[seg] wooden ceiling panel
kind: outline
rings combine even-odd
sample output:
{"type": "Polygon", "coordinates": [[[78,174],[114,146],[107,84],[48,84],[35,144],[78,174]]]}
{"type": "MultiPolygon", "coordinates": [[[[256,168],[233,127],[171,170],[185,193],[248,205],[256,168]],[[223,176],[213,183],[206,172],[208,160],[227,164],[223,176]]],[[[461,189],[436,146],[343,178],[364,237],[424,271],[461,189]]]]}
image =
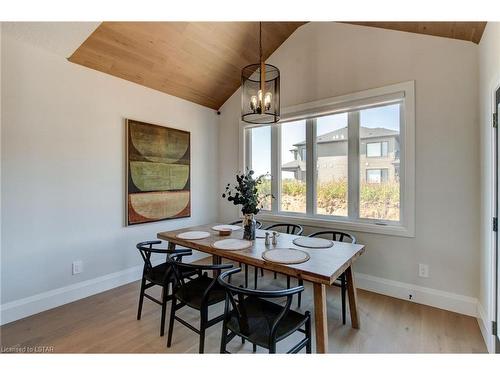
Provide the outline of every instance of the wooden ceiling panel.
{"type": "Polygon", "coordinates": [[[480,42],[483,33],[486,26],[486,22],[344,22],[346,23],[364,26],[368,26],[393,30],[416,33],[462,40],[473,42],[477,44],[480,42]]]}
{"type": "MultiPolygon", "coordinates": [[[[214,109],[219,109],[222,105],[239,87],[241,70],[246,65],[259,62],[258,37],[258,22],[103,22],[70,57],[69,61],[137,83],[214,109]]],[[[266,59],[304,22],[264,22],[263,27],[263,54],[266,59]]]]}

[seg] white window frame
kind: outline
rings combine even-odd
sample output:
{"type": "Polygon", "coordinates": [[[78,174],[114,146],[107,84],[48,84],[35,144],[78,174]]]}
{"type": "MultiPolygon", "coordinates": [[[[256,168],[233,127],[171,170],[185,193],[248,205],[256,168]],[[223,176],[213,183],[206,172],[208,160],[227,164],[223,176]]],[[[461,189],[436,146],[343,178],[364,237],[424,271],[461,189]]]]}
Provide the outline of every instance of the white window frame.
{"type": "MultiPolygon", "coordinates": [[[[315,214],[316,176],[314,163],[316,159],[316,147],[307,147],[306,166],[307,194],[306,198],[307,206],[306,214],[279,211],[280,188],[281,159],[281,127],[277,124],[271,126],[271,159],[272,193],[277,199],[272,201],[272,211],[262,211],[258,214],[259,220],[274,222],[290,222],[318,228],[336,229],[408,237],[415,237],[415,81],[409,81],[401,83],[293,106],[281,109],[281,123],[306,119],[306,145],[314,145],[316,126],[312,126],[317,116],[353,111],[401,101],[400,156],[400,222],[369,219],[354,218],[352,212],[358,212],[359,199],[348,199],[348,217],[315,214]]],[[[240,170],[246,170],[245,160],[249,143],[245,139],[245,129],[257,126],[240,122],[239,147],[240,145],[239,160],[240,170]]],[[[353,139],[359,139],[359,134],[350,134],[358,131],[358,127],[349,127],[348,142],[349,140],[348,155],[350,161],[358,159],[360,142],[354,142],[353,139]]],[[[349,196],[359,196],[359,173],[355,173],[356,168],[349,168],[349,196]]],[[[349,112],[350,121],[359,121],[359,112],[349,112]]]]}

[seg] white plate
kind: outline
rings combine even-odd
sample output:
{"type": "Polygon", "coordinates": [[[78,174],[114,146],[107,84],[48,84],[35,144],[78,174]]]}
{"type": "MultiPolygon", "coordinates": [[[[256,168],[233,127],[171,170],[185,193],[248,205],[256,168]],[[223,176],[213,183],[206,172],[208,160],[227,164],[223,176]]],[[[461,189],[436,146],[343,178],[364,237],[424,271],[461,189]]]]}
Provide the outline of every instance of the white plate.
{"type": "Polygon", "coordinates": [[[307,248],[329,248],[333,246],[333,241],[327,239],[316,237],[298,237],[293,240],[293,242],[295,245],[307,248]]]}
{"type": "Polygon", "coordinates": [[[250,241],[239,239],[223,239],[225,240],[220,240],[213,243],[212,247],[223,250],[233,250],[233,251],[246,249],[252,246],[252,242],[250,241]]]}
{"type": "Polygon", "coordinates": [[[176,237],[181,239],[194,240],[202,239],[210,237],[210,233],[209,232],[201,231],[186,231],[188,232],[178,233],[176,237]]]}
{"type": "Polygon", "coordinates": [[[309,254],[304,251],[298,249],[286,248],[277,248],[269,250],[262,252],[262,258],[268,262],[284,264],[298,264],[303,263],[309,260],[310,258],[309,254]]]}
{"type": "Polygon", "coordinates": [[[234,231],[241,230],[242,228],[241,226],[225,224],[221,225],[217,225],[212,227],[211,229],[216,231],[225,230],[229,230],[234,231]]]}

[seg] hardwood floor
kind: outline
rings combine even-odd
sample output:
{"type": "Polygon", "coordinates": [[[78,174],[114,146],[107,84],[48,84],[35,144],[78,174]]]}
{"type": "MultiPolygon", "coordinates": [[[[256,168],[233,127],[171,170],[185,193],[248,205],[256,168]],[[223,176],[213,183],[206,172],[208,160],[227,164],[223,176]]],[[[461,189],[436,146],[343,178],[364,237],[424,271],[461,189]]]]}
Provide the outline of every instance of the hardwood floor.
{"type": "MultiPolygon", "coordinates": [[[[198,336],[177,322],[174,327],[172,347],[167,350],[165,337],[159,337],[160,315],[159,306],[145,299],[141,321],[136,321],[136,314],[140,282],[130,284],[59,307],[0,327],[0,344],[3,351],[11,351],[15,348],[49,347],[58,353],[198,353],[198,336]]],[[[358,301],[361,330],[351,329],[349,318],[345,327],[341,323],[339,288],[329,287],[327,291],[328,300],[329,349],[330,353],[484,353],[486,349],[476,319],[466,316],[365,291],[358,289],[358,301]]],[[[219,353],[221,323],[207,330],[205,349],[206,353],[219,353]]],[[[265,277],[259,279],[259,286],[279,288],[287,285],[284,276],[274,280],[271,273],[266,272],[265,277]]],[[[250,343],[243,344],[236,337],[228,346],[229,352],[251,353],[252,348],[250,343]]],[[[301,310],[312,310],[312,300],[313,292],[310,284],[306,283],[301,310]]],[[[183,308],[178,313],[197,328],[200,317],[190,308],[183,308]]],[[[278,352],[285,352],[301,336],[297,333],[278,344],[278,352]]],[[[223,303],[210,310],[213,314],[222,312],[223,303]]],[[[168,303],[167,313],[171,310],[168,303]]],[[[262,348],[257,352],[265,352],[262,348]]],[[[242,278],[241,272],[237,277],[242,278]]]]}

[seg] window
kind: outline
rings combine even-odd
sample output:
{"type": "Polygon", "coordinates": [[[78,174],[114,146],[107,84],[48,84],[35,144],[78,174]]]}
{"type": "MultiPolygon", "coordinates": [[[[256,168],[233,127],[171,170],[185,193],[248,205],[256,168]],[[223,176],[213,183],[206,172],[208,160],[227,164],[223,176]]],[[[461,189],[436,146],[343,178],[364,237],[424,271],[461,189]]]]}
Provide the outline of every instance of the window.
{"type": "Polygon", "coordinates": [[[281,190],[280,211],[306,213],[306,165],[305,161],[306,147],[306,121],[297,121],[282,124],[281,129],[281,190]]]}
{"type": "Polygon", "coordinates": [[[376,184],[387,183],[388,169],[367,169],[366,172],[366,183],[371,184],[376,184]]]}
{"type": "Polygon", "coordinates": [[[388,141],[384,141],[382,142],[371,142],[366,144],[366,157],[387,157],[388,155],[388,146],[389,142],[388,141]]]}
{"type": "MultiPolygon", "coordinates": [[[[250,128],[246,130],[246,139],[248,143],[247,164],[248,168],[254,170],[256,176],[268,174],[263,183],[259,187],[259,193],[263,195],[271,194],[271,126],[263,126],[261,127],[250,128]]],[[[271,198],[270,196],[263,201],[263,210],[271,210],[271,198]]]]}
{"type": "Polygon", "coordinates": [[[282,110],[283,121],[275,125],[246,129],[244,133],[246,137],[243,165],[253,167],[257,174],[270,169],[272,177],[266,184],[266,191],[271,192],[277,199],[266,201],[267,213],[262,213],[262,219],[283,220],[322,227],[410,236],[414,233],[414,82],[408,82],[387,87],[296,106],[282,110]]]}

